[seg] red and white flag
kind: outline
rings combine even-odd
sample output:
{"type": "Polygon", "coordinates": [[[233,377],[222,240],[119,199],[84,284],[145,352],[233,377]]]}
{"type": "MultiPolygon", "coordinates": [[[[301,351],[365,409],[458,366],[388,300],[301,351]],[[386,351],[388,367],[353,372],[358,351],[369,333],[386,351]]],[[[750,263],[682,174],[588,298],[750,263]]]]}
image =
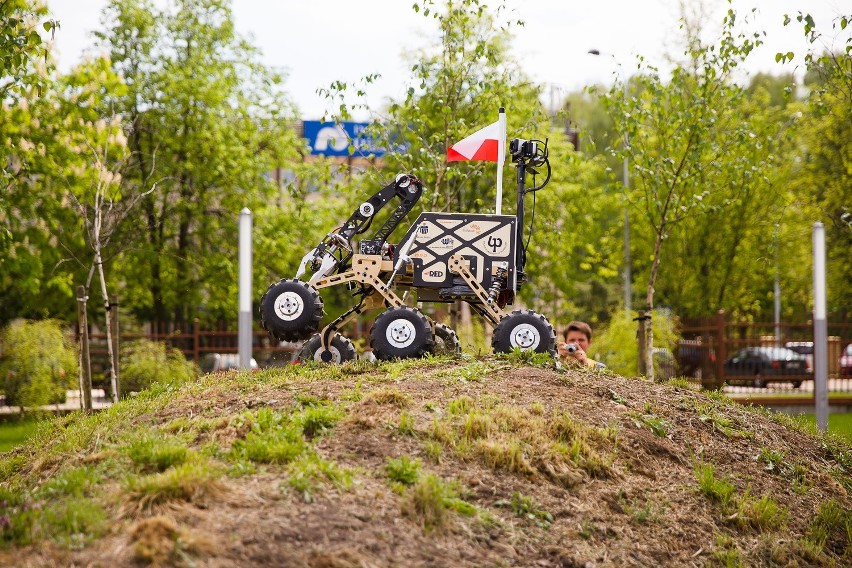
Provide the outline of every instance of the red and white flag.
{"type": "Polygon", "coordinates": [[[505,143],[500,121],[498,121],[481,129],[447,149],[447,161],[484,161],[499,162],[502,153],[500,149],[505,143]]]}

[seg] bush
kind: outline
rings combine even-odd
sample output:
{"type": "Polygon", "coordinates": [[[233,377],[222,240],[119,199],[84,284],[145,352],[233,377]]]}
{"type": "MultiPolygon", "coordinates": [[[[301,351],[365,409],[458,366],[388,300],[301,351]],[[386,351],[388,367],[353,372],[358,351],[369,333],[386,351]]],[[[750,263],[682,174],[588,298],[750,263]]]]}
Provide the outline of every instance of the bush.
{"type": "Polygon", "coordinates": [[[61,323],[55,320],[34,321],[16,320],[9,324],[0,335],[0,375],[3,381],[7,405],[13,406],[34,407],[49,404],[64,402],[66,398],[66,390],[77,385],[78,364],[76,351],[70,338],[63,329],[61,323]]]}
{"type": "MultiPolygon", "coordinates": [[[[618,374],[626,376],[638,376],[638,347],[637,338],[638,322],[633,320],[639,315],[635,312],[630,312],[629,317],[623,310],[614,313],[608,325],[594,335],[589,355],[594,359],[605,363],[609,369],[618,374]]],[[[667,349],[673,354],[679,338],[675,318],[662,311],[655,311],[652,322],[654,338],[654,346],[667,349]]]]}
{"type": "Polygon", "coordinates": [[[195,370],[193,363],[188,362],[180,350],[169,347],[163,343],[144,340],[139,340],[126,344],[121,351],[121,361],[119,374],[120,382],[120,391],[124,395],[130,392],[137,392],[145,389],[156,383],[167,382],[182,384],[194,378],[195,370]]]}

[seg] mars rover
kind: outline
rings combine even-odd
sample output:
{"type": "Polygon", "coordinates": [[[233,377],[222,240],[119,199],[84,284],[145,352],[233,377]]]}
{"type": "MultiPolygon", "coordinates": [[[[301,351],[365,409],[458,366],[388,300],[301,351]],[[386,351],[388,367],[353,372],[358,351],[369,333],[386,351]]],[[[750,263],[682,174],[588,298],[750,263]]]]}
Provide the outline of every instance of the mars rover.
{"type": "Polygon", "coordinates": [[[399,174],[395,180],[361,203],[345,223],[329,233],[315,248],[304,256],[295,278],[283,279],[271,285],[261,299],[261,325],[278,340],[305,341],[301,359],[340,363],[357,357],[352,342],[339,332],[347,323],[371,310],[383,309],[373,323],[369,342],[377,359],[420,357],[436,351],[460,351],[458,335],[448,326],[434,321],[413,303],[464,301],[494,327],[492,345],[496,353],[510,352],[517,348],[555,355],[555,330],[544,316],[528,309],[505,310],[514,303],[516,293],[525,281],[524,196],[545,187],[551,177],[546,142],[513,139],[510,144],[511,157],[517,171],[517,204],[516,215],[422,212],[397,245],[387,240],[421,197],[423,187],[419,179],[410,174],[399,174]],[[320,329],[324,311],[320,290],[347,284],[359,300],[350,309],[320,329]],[[393,199],[401,201],[372,237],[354,243],[353,239],[367,232],[377,213],[393,199]],[[545,166],[547,175],[539,186],[526,187],[526,175],[540,173],[533,168],[545,166]]]}

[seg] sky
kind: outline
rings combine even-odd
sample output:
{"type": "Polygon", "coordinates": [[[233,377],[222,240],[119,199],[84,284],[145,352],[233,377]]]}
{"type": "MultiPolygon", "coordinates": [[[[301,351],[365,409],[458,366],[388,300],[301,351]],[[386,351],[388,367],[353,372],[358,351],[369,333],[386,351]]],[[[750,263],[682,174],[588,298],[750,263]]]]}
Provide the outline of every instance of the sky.
{"type": "MultiPolygon", "coordinates": [[[[412,10],[413,0],[232,0],[232,7],[237,30],[262,51],[264,63],[286,73],[285,89],[305,120],[321,118],[328,105],[316,91],[336,80],[353,82],[369,74],[379,73],[382,79],[370,86],[368,102],[376,108],[389,98],[403,99],[410,73],[403,55],[434,44],[438,40],[435,21],[412,10]]],[[[526,25],[514,29],[513,53],[531,79],[543,85],[545,104],[565,93],[594,84],[612,84],[615,75],[634,69],[637,54],[665,68],[666,54],[679,55],[678,24],[681,0],[506,0],[511,20],[522,19],[526,25]],[[589,55],[590,48],[600,50],[600,56],[589,55]]],[[[794,17],[804,5],[820,29],[830,30],[831,21],[844,10],[850,14],[850,0],[733,0],[730,5],[742,16],[757,7],[750,30],[766,30],[765,44],[753,52],[747,65],[748,72],[793,72],[794,65],[781,66],[774,61],[777,51],[801,53],[807,47],[800,25],[794,20],[786,27],[782,26],[784,13],[794,17]]],[[[55,44],[60,71],[67,71],[87,53],[94,53],[91,32],[100,28],[101,12],[107,0],[46,0],[53,17],[61,21],[55,44]]],[[[705,11],[711,14],[707,34],[713,37],[729,4],[727,0],[704,0],[705,11]]],[[[825,41],[831,46],[833,37],[829,33],[825,41]]],[[[155,0],[160,7],[168,4],[162,0],[155,0]]],[[[499,0],[486,3],[496,6],[499,0]]]]}

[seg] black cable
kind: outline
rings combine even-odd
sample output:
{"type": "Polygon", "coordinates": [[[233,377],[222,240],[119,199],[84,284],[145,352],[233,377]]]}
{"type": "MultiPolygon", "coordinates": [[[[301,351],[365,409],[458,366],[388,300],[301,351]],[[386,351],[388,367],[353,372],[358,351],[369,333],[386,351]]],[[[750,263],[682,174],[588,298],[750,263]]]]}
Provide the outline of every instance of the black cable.
{"type": "Polygon", "coordinates": [[[530,244],[531,238],[533,231],[535,215],[536,203],[536,195],[533,191],[533,202],[530,217],[530,223],[529,227],[528,238],[526,244],[523,248],[523,256],[525,262],[526,256],[526,252],[530,244]]]}

